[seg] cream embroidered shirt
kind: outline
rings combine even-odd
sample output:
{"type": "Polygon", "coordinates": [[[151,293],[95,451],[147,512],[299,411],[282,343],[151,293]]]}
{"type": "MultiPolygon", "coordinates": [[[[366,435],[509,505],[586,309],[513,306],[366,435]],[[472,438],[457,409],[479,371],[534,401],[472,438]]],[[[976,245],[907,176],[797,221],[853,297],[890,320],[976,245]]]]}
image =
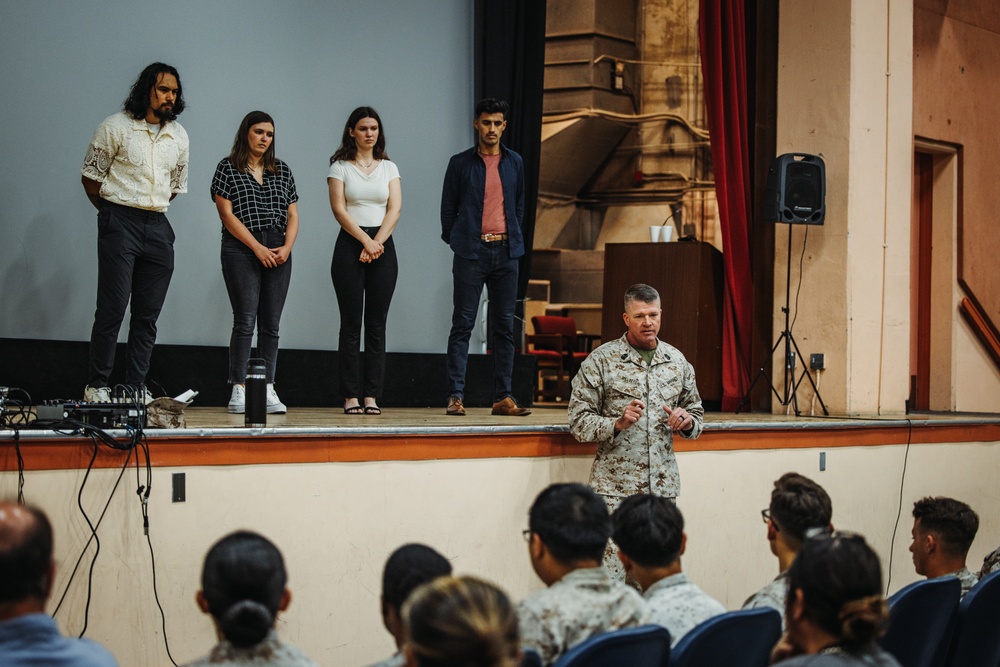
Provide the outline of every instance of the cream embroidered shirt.
{"type": "Polygon", "coordinates": [[[101,183],[100,196],[111,202],[139,209],[163,212],[167,210],[172,195],[187,192],[189,148],[188,134],[175,120],[160,125],[158,133],[151,130],[144,119],[135,119],[124,112],[119,112],[104,120],[97,129],[89,145],[81,174],[87,178],[101,183]]]}

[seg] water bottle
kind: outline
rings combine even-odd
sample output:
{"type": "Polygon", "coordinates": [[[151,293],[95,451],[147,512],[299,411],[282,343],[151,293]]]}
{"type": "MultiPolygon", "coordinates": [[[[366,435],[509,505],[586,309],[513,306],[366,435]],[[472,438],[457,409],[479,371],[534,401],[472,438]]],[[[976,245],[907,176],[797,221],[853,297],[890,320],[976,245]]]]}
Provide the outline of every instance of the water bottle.
{"type": "Polygon", "coordinates": [[[245,426],[252,428],[262,428],[266,426],[266,368],[264,360],[259,358],[253,358],[248,360],[248,366],[245,384],[245,426]]]}

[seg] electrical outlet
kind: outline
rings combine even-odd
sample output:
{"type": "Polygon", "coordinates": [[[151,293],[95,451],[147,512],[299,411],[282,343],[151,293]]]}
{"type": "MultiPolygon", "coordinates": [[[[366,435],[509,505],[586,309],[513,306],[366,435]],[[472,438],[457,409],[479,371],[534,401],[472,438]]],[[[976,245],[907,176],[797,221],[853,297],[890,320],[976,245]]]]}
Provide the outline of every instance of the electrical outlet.
{"type": "Polygon", "coordinates": [[[186,502],[186,474],[182,472],[172,473],[172,502],[186,502]]]}
{"type": "Polygon", "coordinates": [[[826,470],[826,452],[820,452],[819,459],[819,469],[821,472],[826,470]]]}
{"type": "Polygon", "coordinates": [[[816,370],[825,370],[825,355],[822,353],[812,353],[810,356],[810,369],[815,371],[816,370]]]}

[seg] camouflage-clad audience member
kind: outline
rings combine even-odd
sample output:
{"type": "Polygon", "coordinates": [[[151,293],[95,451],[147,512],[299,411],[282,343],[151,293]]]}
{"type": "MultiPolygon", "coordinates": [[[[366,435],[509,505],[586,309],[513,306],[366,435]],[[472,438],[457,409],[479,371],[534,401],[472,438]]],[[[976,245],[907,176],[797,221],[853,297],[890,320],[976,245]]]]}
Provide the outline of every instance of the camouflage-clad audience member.
{"type": "Polygon", "coordinates": [[[388,558],[384,567],[382,581],[381,610],[384,626],[393,637],[398,650],[394,655],[371,666],[374,667],[404,667],[405,657],[402,651],[406,638],[406,633],[401,611],[404,604],[416,588],[435,579],[452,574],[452,566],[446,558],[431,547],[422,544],[412,543],[397,548],[388,558]]]}
{"type": "Polygon", "coordinates": [[[784,615],[788,586],[787,571],[799,551],[810,529],[831,530],[832,504],[829,496],[823,488],[812,480],[797,473],[792,472],[782,475],[774,484],[769,507],[761,513],[767,528],[767,537],[771,552],[778,559],[779,573],[775,579],[745,601],[743,609],[764,607],[774,609],[784,615]]]}
{"type": "MultiPolygon", "coordinates": [[[[649,285],[635,284],[625,292],[623,318],[627,331],[621,338],[605,343],[587,357],[574,379],[568,411],[570,429],[577,441],[597,443],[597,452],[590,476],[590,486],[604,498],[609,510],[613,511],[622,498],[638,493],[650,493],[660,497],[675,498],[680,494],[679,472],[673,448],[674,432],[687,439],[697,438],[702,430],[704,411],[697,388],[694,369],[678,349],[658,339],[662,313],[660,295],[649,285]]],[[[605,565],[619,578],[624,577],[612,543],[604,557],[605,565]]]]}
{"type": "Polygon", "coordinates": [[[931,578],[952,575],[960,579],[962,598],[978,581],[979,577],[966,567],[966,558],[978,530],[979,521],[978,516],[966,503],[947,497],[925,497],[914,503],[911,551],[916,573],[931,578]]]}
{"type": "Polygon", "coordinates": [[[979,573],[979,579],[985,578],[989,574],[993,572],[1000,571],[1000,546],[998,548],[985,557],[982,567],[979,573]]]}
{"type": "Polygon", "coordinates": [[[612,516],[613,538],[619,548],[618,556],[622,562],[627,579],[640,587],[651,610],[650,621],[666,627],[670,633],[672,646],[698,624],[726,611],[723,605],[708,595],[682,571],[680,557],[686,550],[687,536],[683,531],[684,521],[680,511],[671,500],[646,494],[639,494],[624,499],[612,516]]]}
{"type": "Polygon", "coordinates": [[[549,587],[531,595],[520,603],[518,613],[522,645],[538,651],[545,665],[550,665],[573,646],[599,633],[640,625],[648,621],[649,611],[647,604],[635,590],[612,578],[600,562],[611,533],[611,520],[604,502],[589,488],[581,484],[554,484],[541,492],[530,509],[527,534],[531,564],[537,575],[549,587]]]}

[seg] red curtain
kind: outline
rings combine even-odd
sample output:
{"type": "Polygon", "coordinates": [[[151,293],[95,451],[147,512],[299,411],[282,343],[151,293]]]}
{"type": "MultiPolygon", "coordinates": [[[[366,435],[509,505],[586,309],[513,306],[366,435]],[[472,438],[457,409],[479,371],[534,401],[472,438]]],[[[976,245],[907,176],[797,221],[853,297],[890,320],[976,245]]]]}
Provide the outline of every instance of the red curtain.
{"type": "Polygon", "coordinates": [[[725,284],[723,314],[723,411],[736,411],[749,388],[749,372],[751,356],[753,295],[750,256],[749,222],[751,194],[750,174],[746,46],[744,0],[701,0],[699,26],[702,68],[719,214],[723,239],[725,284]]]}

